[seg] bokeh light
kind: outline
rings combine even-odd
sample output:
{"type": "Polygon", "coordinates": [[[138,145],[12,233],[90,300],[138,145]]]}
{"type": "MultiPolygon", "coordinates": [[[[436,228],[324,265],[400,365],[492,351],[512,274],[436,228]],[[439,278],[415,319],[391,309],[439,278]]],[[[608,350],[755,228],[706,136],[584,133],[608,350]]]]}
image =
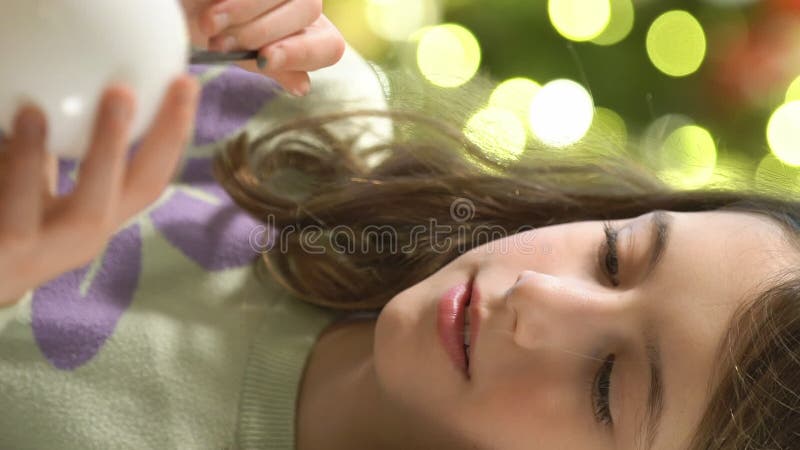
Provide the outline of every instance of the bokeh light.
{"type": "Polygon", "coordinates": [[[575,41],[588,41],[600,35],[608,25],[611,18],[611,5],[609,0],[548,0],[548,11],[551,22],[557,31],[566,38],[575,41]]]}
{"type": "Polygon", "coordinates": [[[795,101],[800,101],[800,76],[798,76],[790,85],[786,92],[785,102],[788,103],[795,101]]]}
{"type": "Polygon", "coordinates": [[[775,155],[779,159],[785,163],[794,166],[800,166],[800,101],[793,101],[782,105],[773,113],[769,120],[767,128],[767,138],[770,149],[775,155]]]}
{"type": "Polygon", "coordinates": [[[717,152],[716,166],[713,173],[706,186],[717,189],[732,190],[751,190],[752,188],[755,165],[750,159],[741,155],[742,152],[728,148],[723,149],[719,148],[717,152]]]}
{"type": "Polygon", "coordinates": [[[464,130],[465,135],[474,143],[483,149],[486,154],[492,159],[499,162],[510,162],[519,159],[525,148],[527,134],[524,124],[514,112],[502,108],[488,107],[479,111],[468,120],[464,130]]]}
{"type": "Polygon", "coordinates": [[[561,79],[547,83],[532,100],[530,114],[530,124],[532,132],[539,140],[548,145],[556,147],[564,147],[574,144],[584,137],[592,124],[594,113],[594,106],[592,98],[585,88],[572,80],[561,79]]]}
{"type": "Polygon", "coordinates": [[[405,40],[414,32],[422,27],[438,23],[440,16],[439,3],[428,0],[366,0],[365,13],[368,25],[374,33],[384,39],[392,41],[400,41],[405,40]]]}
{"type": "Polygon", "coordinates": [[[661,163],[660,160],[662,156],[661,152],[664,142],[668,136],[681,127],[695,124],[694,120],[687,116],[678,114],[667,114],[658,118],[649,124],[641,135],[640,140],[639,149],[645,162],[654,167],[658,167],[661,163]]]}
{"type": "Polygon", "coordinates": [[[499,84],[492,93],[489,102],[490,106],[508,110],[516,114],[522,122],[527,124],[531,105],[534,96],[541,90],[541,85],[533,80],[522,77],[509,79],[499,84]]]}
{"type": "Polygon", "coordinates": [[[661,161],[663,165],[658,172],[660,178],[672,186],[689,189],[701,187],[709,181],[714,173],[717,159],[717,149],[712,135],[705,129],[696,125],[688,125],[679,128],[670,134],[663,143],[661,161]]]}
{"type": "Polygon", "coordinates": [[[800,190],[800,169],[786,164],[777,158],[772,154],[768,154],[759,162],[755,175],[755,183],[759,190],[771,193],[791,192],[800,190]]]}
{"type": "Polygon", "coordinates": [[[651,25],[647,33],[646,44],[648,56],[656,68],[668,75],[675,77],[687,76],[697,71],[702,64],[706,54],[706,38],[702,26],[696,18],[686,11],[674,10],[665,13],[658,17],[651,25]]]}
{"type": "Polygon", "coordinates": [[[590,41],[599,45],[613,45],[623,40],[629,35],[633,28],[635,15],[632,0],[610,0],[611,10],[610,21],[601,34],[590,41]]]}
{"type": "Polygon", "coordinates": [[[468,29],[456,24],[443,24],[425,29],[421,32],[417,50],[417,64],[422,74],[432,83],[440,87],[453,88],[463,85],[473,78],[479,68],[481,60],[481,49],[475,36],[468,29]]]}
{"type": "Polygon", "coordinates": [[[581,141],[587,145],[587,150],[597,154],[609,154],[618,155],[626,150],[628,139],[628,133],[626,124],[623,118],[613,110],[602,107],[596,107],[592,123],[590,129],[581,141]]]}
{"type": "MultiPolygon", "coordinates": [[[[565,157],[571,160],[628,157],[658,173],[682,177],[691,155],[669,156],[682,127],[699,126],[710,130],[718,148],[713,174],[703,187],[755,186],[756,167],[767,150],[781,165],[800,164],[800,144],[797,137],[800,124],[786,104],[800,101],[800,40],[800,18],[795,0],[777,0],[762,8],[757,0],[701,0],[697,2],[659,2],[651,0],[568,0],[485,2],[474,0],[339,0],[324,4],[325,11],[352,46],[366,58],[387,69],[385,74],[377,69],[392,108],[416,110],[452,122],[499,159],[508,160],[521,146],[512,120],[501,120],[511,111],[522,124],[526,138],[523,158],[565,157]],[[579,100],[563,95],[549,95],[542,86],[549,80],[572,78],[585,88],[579,100]],[[478,129],[501,129],[502,137],[490,138],[493,133],[478,129]]],[[[486,170],[503,167],[486,163],[486,170]]]]}

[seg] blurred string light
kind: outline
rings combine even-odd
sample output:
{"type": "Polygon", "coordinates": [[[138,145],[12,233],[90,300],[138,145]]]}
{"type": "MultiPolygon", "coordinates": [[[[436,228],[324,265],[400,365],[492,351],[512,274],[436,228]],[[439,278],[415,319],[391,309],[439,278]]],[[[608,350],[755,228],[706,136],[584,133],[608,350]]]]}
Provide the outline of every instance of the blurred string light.
{"type": "Polygon", "coordinates": [[[613,45],[623,40],[629,35],[633,28],[634,22],[634,8],[632,0],[611,0],[610,3],[611,8],[610,19],[606,27],[598,36],[591,40],[592,43],[606,46],[613,45]]]}
{"type": "Polygon", "coordinates": [[[780,160],[787,164],[794,166],[800,166],[800,101],[792,101],[781,106],[773,113],[768,122],[767,129],[767,140],[772,153],[780,160]]]}
{"type": "Polygon", "coordinates": [[[668,114],[660,117],[655,120],[649,125],[641,136],[641,141],[639,146],[642,152],[642,156],[646,162],[652,166],[657,167],[661,165],[662,149],[664,142],[668,136],[681,127],[694,124],[694,121],[688,116],[677,114],[668,114]]]}
{"type": "Polygon", "coordinates": [[[587,145],[587,150],[597,154],[620,154],[626,149],[628,140],[627,126],[623,118],[613,110],[602,107],[596,107],[592,123],[590,129],[581,141],[587,145]]]}
{"type": "Polygon", "coordinates": [[[513,112],[524,124],[528,124],[531,104],[534,97],[542,88],[540,84],[535,81],[528,78],[519,77],[508,79],[501,83],[495,88],[490,97],[489,104],[491,107],[500,108],[513,112]]]}
{"type": "Polygon", "coordinates": [[[541,142],[554,147],[564,147],[574,144],[584,137],[592,124],[594,113],[594,106],[592,98],[585,88],[572,80],[562,79],[548,82],[535,96],[531,104],[529,120],[532,132],[541,142]]]}
{"type": "Polygon", "coordinates": [[[787,103],[794,101],[800,101],[800,75],[792,82],[787,90],[785,101],[787,103]]]}
{"type": "Polygon", "coordinates": [[[687,76],[697,71],[703,62],[706,54],[706,38],[702,26],[696,18],[686,11],[674,10],[665,13],[658,17],[651,25],[647,33],[646,44],[648,56],[656,68],[668,75],[675,77],[687,76]]]}
{"type": "Polygon", "coordinates": [[[490,106],[480,110],[469,119],[464,129],[465,135],[485,152],[488,157],[499,162],[512,162],[519,159],[525,148],[527,134],[524,124],[514,112],[501,108],[490,106]]]}
{"type": "Polygon", "coordinates": [[[692,189],[700,187],[708,183],[714,173],[717,159],[717,148],[712,136],[706,129],[696,125],[687,125],[677,129],[668,136],[663,145],[661,161],[663,165],[658,172],[659,177],[670,185],[680,188],[692,189]]]}
{"type": "Polygon", "coordinates": [[[422,29],[418,34],[417,63],[422,74],[433,84],[441,87],[450,88],[461,86],[472,79],[480,66],[481,58],[481,50],[477,40],[471,32],[462,26],[455,24],[443,24],[422,29]]]}
{"type": "Polygon", "coordinates": [[[413,33],[422,27],[434,24],[439,22],[441,13],[438,1],[426,0],[366,0],[364,11],[369,28],[378,36],[389,41],[404,41],[413,33]]]}
{"type": "Polygon", "coordinates": [[[611,3],[607,0],[548,0],[548,11],[551,22],[557,31],[566,38],[577,42],[589,41],[597,37],[606,29],[611,19],[611,3]]]}
{"type": "Polygon", "coordinates": [[[759,162],[755,175],[755,182],[758,189],[774,193],[784,191],[800,191],[800,171],[797,167],[789,166],[777,158],[772,154],[768,154],[759,162]]]}
{"type": "Polygon", "coordinates": [[[707,184],[716,188],[740,190],[748,190],[752,188],[753,176],[754,167],[752,161],[748,158],[741,156],[741,152],[738,152],[728,147],[724,153],[719,149],[715,168],[713,174],[707,184]]]}

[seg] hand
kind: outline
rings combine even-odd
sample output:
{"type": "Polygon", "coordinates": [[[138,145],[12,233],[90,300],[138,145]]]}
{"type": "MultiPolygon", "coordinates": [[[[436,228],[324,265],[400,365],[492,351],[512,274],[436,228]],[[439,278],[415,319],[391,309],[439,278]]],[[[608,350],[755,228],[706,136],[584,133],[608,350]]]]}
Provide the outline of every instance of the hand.
{"type": "Polygon", "coordinates": [[[294,95],[305,95],[311,87],[308,72],[334,64],[341,58],[345,48],[345,41],[337,29],[322,13],[322,0],[181,0],[188,15],[194,44],[215,51],[248,50],[259,50],[260,56],[258,62],[248,62],[238,64],[244,69],[268,75],[294,95]]]}
{"type": "Polygon", "coordinates": [[[132,216],[157,199],[171,177],[186,143],[195,114],[199,87],[196,81],[186,75],[172,82],[153,125],[141,141],[139,149],[131,159],[127,158],[135,101],[133,91],[123,86],[112,86],[106,90],[102,99],[89,150],[81,165],[76,186],[70,194],[58,198],[55,193],[56,160],[44,148],[46,125],[44,117],[38,109],[30,106],[23,107],[16,117],[12,135],[0,142],[0,306],[11,303],[27,291],[63,273],[86,264],[101,251],[112,234],[132,216]]]}

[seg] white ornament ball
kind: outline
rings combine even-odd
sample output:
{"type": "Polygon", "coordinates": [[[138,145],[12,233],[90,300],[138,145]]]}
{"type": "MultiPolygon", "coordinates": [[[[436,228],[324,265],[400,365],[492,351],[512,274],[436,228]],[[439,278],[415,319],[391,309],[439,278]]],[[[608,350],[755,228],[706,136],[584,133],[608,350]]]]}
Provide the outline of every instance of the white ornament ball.
{"type": "Polygon", "coordinates": [[[189,48],[187,25],[179,2],[174,0],[0,0],[0,131],[7,135],[11,133],[14,118],[20,106],[27,102],[33,103],[43,110],[47,119],[47,148],[58,156],[81,158],[90,141],[99,101],[104,90],[111,82],[121,82],[132,88],[136,95],[136,113],[133,123],[133,138],[140,137],[149,126],[171,81],[186,70],[189,48]]]}

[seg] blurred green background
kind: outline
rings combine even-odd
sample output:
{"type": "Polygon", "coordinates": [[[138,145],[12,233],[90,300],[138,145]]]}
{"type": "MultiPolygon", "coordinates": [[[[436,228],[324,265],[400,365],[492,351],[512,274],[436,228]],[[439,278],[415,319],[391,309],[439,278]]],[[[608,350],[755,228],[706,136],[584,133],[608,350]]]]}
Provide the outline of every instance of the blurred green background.
{"type": "Polygon", "coordinates": [[[800,0],[327,0],[325,11],[355,49],[377,64],[401,66],[416,72],[438,90],[466,89],[476,78],[494,80],[498,85],[465,115],[463,126],[468,136],[492,155],[511,163],[532,143],[566,153],[587,143],[597,151],[631,151],[665,180],[678,187],[692,188],[707,185],[746,186],[800,193],[800,0]]]}

